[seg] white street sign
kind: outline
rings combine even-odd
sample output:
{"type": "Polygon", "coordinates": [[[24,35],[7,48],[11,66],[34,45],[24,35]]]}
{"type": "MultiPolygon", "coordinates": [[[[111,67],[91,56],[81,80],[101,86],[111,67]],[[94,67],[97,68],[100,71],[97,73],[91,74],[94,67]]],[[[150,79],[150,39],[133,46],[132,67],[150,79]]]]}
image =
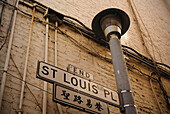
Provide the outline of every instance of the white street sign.
{"type": "Polygon", "coordinates": [[[94,114],[98,113],[103,114],[108,114],[108,112],[107,103],[105,103],[87,96],[83,95],[71,90],[58,86],[56,85],[58,84],[54,83],[53,92],[53,101],[54,101],[61,104],[67,105],[71,107],[76,108],[83,111],[90,113],[94,113],[94,114]]]}
{"type": "Polygon", "coordinates": [[[95,83],[88,80],[75,75],[68,72],[62,69],[51,65],[47,63],[40,61],[42,62],[38,62],[37,73],[36,77],[49,82],[52,83],[56,82],[59,86],[73,88],[75,90],[79,91],[79,93],[92,97],[99,100],[110,104],[115,106],[119,106],[119,100],[117,92],[116,92],[112,90],[95,83]]]}

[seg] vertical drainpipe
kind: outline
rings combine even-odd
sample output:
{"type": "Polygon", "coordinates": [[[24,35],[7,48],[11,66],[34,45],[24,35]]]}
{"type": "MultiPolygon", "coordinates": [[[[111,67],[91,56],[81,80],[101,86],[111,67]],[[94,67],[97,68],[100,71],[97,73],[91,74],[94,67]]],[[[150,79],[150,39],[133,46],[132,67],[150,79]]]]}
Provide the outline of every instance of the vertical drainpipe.
{"type": "MultiPolygon", "coordinates": [[[[58,35],[57,31],[58,32],[56,28],[55,31],[55,65],[56,67],[58,63],[57,62],[57,56],[58,58],[57,53],[57,33],[58,35]]],[[[57,28],[58,26],[58,22],[56,20],[55,25],[57,28]]]]}
{"type": "MultiPolygon", "coordinates": [[[[46,32],[45,45],[45,62],[48,62],[48,33],[49,27],[48,22],[49,24],[49,19],[47,16],[46,20],[46,24],[47,22],[46,27],[46,32]]],[[[46,91],[43,91],[43,113],[41,114],[46,114],[47,106],[47,92],[46,94],[47,88],[47,83],[48,82],[44,81],[44,90],[46,91]]]]}
{"type": "MultiPolygon", "coordinates": [[[[13,38],[14,29],[16,20],[17,9],[16,11],[15,9],[14,14],[13,20],[12,24],[10,36],[9,41],[7,53],[5,62],[4,71],[7,71],[8,67],[9,60],[10,56],[11,49],[13,38]]],[[[1,112],[2,100],[4,92],[5,85],[6,79],[6,72],[3,72],[3,74],[1,82],[0,98],[0,110],[1,112]]],[[[15,8],[16,7],[18,7],[19,0],[16,2],[15,8]]]]}
{"type": "Polygon", "coordinates": [[[33,24],[35,11],[35,7],[34,5],[32,15],[31,26],[30,30],[29,39],[28,38],[29,41],[28,42],[26,56],[24,70],[23,78],[22,81],[23,79],[22,83],[21,92],[19,106],[18,114],[21,114],[22,110],[22,108],[24,93],[25,83],[27,70],[28,62],[29,53],[31,40],[32,38],[33,24]]]}
{"type": "MultiPolygon", "coordinates": [[[[58,58],[57,53],[57,33],[58,35],[57,31],[58,32],[56,28],[55,31],[55,65],[56,67],[58,63],[57,62],[57,56],[58,58]]],[[[59,109],[59,114],[63,114],[62,110],[61,105],[57,103],[58,111],[59,109]]],[[[58,26],[58,22],[56,20],[55,25],[57,28],[58,26]]]]}

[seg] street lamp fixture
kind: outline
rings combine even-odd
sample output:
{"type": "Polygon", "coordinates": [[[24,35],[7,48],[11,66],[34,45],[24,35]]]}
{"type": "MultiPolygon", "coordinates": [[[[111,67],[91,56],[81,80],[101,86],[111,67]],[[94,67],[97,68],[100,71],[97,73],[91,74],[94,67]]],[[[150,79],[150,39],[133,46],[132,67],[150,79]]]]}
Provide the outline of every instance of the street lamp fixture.
{"type": "Polygon", "coordinates": [[[130,20],[127,14],[123,11],[119,9],[114,8],[110,8],[105,10],[104,10],[97,14],[94,18],[92,22],[92,28],[95,33],[97,37],[97,38],[107,40],[105,41],[109,41],[108,37],[110,33],[111,34],[113,33],[116,34],[120,39],[121,37],[128,29],[130,25],[130,20]],[[105,37],[106,35],[106,39],[105,37]]]}
{"type": "Polygon", "coordinates": [[[127,14],[123,11],[119,9],[114,8],[110,8],[102,11],[95,16],[92,22],[92,28],[95,34],[96,34],[96,38],[97,38],[102,41],[103,40],[107,42],[109,42],[110,50],[111,50],[112,62],[113,64],[116,81],[117,88],[121,97],[120,99],[120,103],[121,107],[120,110],[122,113],[129,114],[138,114],[132,90],[128,73],[126,66],[125,60],[123,55],[122,48],[120,43],[120,39],[123,34],[125,34],[128,29],[130,25],[130,20],[127,14]]]}

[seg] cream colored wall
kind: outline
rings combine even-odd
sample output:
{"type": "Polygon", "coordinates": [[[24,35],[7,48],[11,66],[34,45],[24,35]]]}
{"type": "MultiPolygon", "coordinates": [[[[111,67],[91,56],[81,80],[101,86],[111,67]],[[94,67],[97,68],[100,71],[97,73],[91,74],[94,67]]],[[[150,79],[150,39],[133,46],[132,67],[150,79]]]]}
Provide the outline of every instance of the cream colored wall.
{"type": "MultiPolygon", "coordinates": [[[[95,15],[102,10],[108,8],[119,8],[127,12],[131,20],[131,25],[127,33],[121,39],[122,44],[124,44],[133,48],[145,56],[150,57],[148,53],[149,52],[154,60],[170,65],[169,48],[170,43],[169,40],[169,20],[170,16],[167,4],[162,0],[135,0],[131,1],[133,9],[134,7],[135,15],[129,4],[129,0],[58,0],[36,0],[41,3],[65,15],[71,16],[76,18],[82,22],[87,26],[91,28],[91,22],[95,15]],[[140,28],[142,32],[139,31],[139,26],[140,28]]],[[[65,70],[69,63],[70,64],[74,65],[94,75],[94,81],[99,83],[111,89],[116,90],[116,86],[113,68],[112,64],[109,63],[98,58],[88,54],[73,43],[65,36],[58,34],[57,46],[58,52],[58,62],[57,66],[65,70]]],[[[20,13],[18,13],[15,27],[14,38],[12,45],[11,55],[21,74],[20,76],[18,71],[11,58],[10,59],[8,71],[19,78],[23,75],[25,57],[29,33],[31,20],[32,19],[20,13]]],[[[159,114],[160,111],[150,86],[149,79],[141,74],[136,70],[128,66],[132,87],[135,94],[135,98],[139,113],[148,113],[159,114]]],[[[33,33],[28,63],[28,69],[26,81],[27,81],[43,89],[43,81],[35,77],[36,75],[37,61],[40,60],[44,61],[45,28],[45,26],[37,22],[34,22],[33,33]]],[[[18,110],[21,87],[21,81],[18,80],[8,75],[7,77],[2,107],[2,114],[7,114],[14,113],[18,110]]],[[[61,29],[74,38],[87,48],[104,56],[110,58],[109,50],[82,36],[74,32],[68,27],[62,24],[59,29],[61,29]]],[[[37,114],[41,112],[35,101],[33,96],[26,87],[25,89],[23,107],[23,113],[37,114]]],[[[54,29],[49,29],[49,46],[48,63],[54,65],[54,29]]],[[[162,109],[164,113],[168,113],[168,109],[166,108],[166,104],[161,91],[159,85],[156,81],[153,81],[154,90],[155,90],[162,109]]],[[[148,67],[136,61],[132,58],[129,58],[127,62],[141,71],[149,75],[152,73],[152,70],[148,67]]],[[[50,114],[58,113],[56,105],[52,100],[52,95],[48,93],[48,103],[47,112],[50,114]]],[[[42,108],[42,91],[29,85],[28,85],[38,101],[38,102],[42,108]]],[[[2,23],[5,27],[1,27],[1,33],[6,30],[7,26],[6,24],[10,17],[11,16],[6,14],[10,11],[8,7],[5,9],[2,23]]],[[[7,48],[7,43],[4,48],[0,52],[0,67],[2,70],[4,66],[7,48]]],[[[62,111],[66,114],[84,113],[68,107],[62,106],[62,111]]],[[[169,91],[170,87],[168,84],[170,80],[164,79],[163,83],[169,95],[170,95],[169,91]]],[[[19,8],[31,14],[32,10],[19,4],[19,8]]],[[[117,108],[112,107],[111,113],[115,114],[120,112],[117,108]]],[[[42,14],[36,12],[36,16],[44,20],[42,14]]],[[[48,83],[48,91],[52,93],[52,85],[48,83]]],[[[1,71],[0,76],[3,76],[1,71]]]]}
{"type": "Polygon", "coordinates": [[[47,0],[49,1],[43,0],[35,0],[44,4],[53,9],[66,15],[72,16],[82,21],[86,26],[91,27],[91,24],[92,20],[97,13],[107,8],[119,8],[127,12],[130,17],[131,21],[130,29],[122,39],[122,43],[130,46],[136,49],[140,52],[146,55],[146,51],[143,45],[142,41],[144,41],[145,44],[151,54],[152,57],[156,59],[156,61],[159,61],[168,64],[170,64],[170,59],[165,55],[170,55],[169,53],[170,51],[164,51],[169,49],[169,36],[168,38],[170,28],[169,25],[170,21],[169,23],[170,14],[168,8],[169,6],[167,2],[163,0],[142,0],[144,1],[138,0],[120,0],[122,1],[116,0],[79,0],[77,3],[77,0],[65,0],[61,1],[47,0]],[[134,12],[133,14],[132,9],[129,4],[130,3],[131,3],[133,8],[134,8],[137,19],[134,16],[134,12]],[[139,25],[142,30],[142,34],[138,29],[139,28],[136,24],[136,21],[139,21],[139,25]],[[141,38],[141,33],[143,37],[143,39],[141,38]]]}

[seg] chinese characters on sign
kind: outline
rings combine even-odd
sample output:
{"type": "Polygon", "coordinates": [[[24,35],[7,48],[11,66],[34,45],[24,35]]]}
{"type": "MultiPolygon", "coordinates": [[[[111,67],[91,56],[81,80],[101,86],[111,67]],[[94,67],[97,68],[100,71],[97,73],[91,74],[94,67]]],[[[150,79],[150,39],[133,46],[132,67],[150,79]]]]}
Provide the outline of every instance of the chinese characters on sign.
{"type": "Polygon", "coordinates": [[[69,100],[71,99],[67,98],[70,96],[70,93],[65,93],[67,92],[63,90],[63,94],[62,92],[61,96],[64,96],[64,99],[69,100]]]}
{"type": "Polygon", "coordinates": [[[84,110],[91,113],[95,113],[108,114],[107,104],[105,103],[87,96],[83,95],[71,90],[58,86],[56,85],[58,84],[54,84],[53,91],[54,92],[53,97],[53,101],[67,105],[71,106],[75,108],[80,108],[78,109],[84,110]]]}

